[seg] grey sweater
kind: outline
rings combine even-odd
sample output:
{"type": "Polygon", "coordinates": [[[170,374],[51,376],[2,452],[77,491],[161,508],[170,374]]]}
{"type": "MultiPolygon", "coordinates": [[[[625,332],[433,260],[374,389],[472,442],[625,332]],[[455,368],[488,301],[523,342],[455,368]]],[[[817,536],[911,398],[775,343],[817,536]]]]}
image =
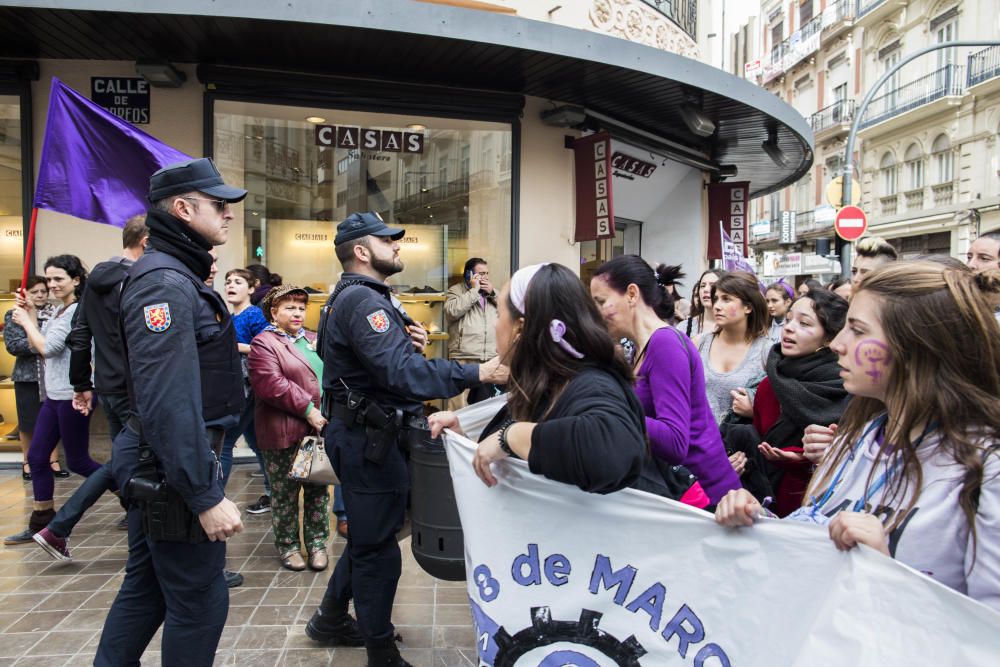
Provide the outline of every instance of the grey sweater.
{"type": "MultiPolygon", "coordinates": [[[[767,336],[756,339],[751,344],[742,362],[730,373],[722,373],[712,368],[709,359],[709,352],[716,336],[713,332],[707,332],[699,339],[698,348],[704,368],[706,393],[715,420],[718,425],[731,408],[733,400],[730,392],[740,387],[753,388],[766,376],[766,361],[770,348],[773,344],[767,336]]],[[[751,400],[756,389],[750,389],[751,400]]]]}
{"type": "Polygon", "coordinates": [[[70,353],[66,340],[72,326],[73,315],[77,307],[77,303],[73,303],[56,316],[46,322],[43,326],[42,332],[45,338],[45,365],[44,373],[46,398],[53,400],[72,400],[74,391],[69,379],[70,353]]]}

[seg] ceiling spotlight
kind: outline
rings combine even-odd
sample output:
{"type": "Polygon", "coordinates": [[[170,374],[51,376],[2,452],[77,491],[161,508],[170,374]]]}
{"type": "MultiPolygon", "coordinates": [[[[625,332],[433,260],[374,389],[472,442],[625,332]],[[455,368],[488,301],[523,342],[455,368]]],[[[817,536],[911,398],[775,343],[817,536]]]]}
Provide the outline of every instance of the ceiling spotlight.
{"type": "Polygon", "coordinates": [[[405,128],[413,132],[423,132],[427,129],[425,125],[417,123],[409,124],[405,128]]]}
{"type": "Polygon", "coordinates": [[[168,62],[164,61],[155,61],[141,60],[136,62],[135,67],[136,73],[143,77],[152,87],[179,88],[186,80],[186,74],[176,68],[168,62]]]}
{"type": "Polygon", "coordinates": [[[315,124],[320,124],[326,122],[325,118],[317,116],[310,116],[305,118],[307,122],[315,124]]]}
{"type": "Polygon", "coordinates": [[[690,102],[686,102],[679,107],[679,111],[681,118],[690,132],[700,137],[710,137],[715,131],[716,127],[714,122],[697,106],[690,102]]]}
{"type": "Polygon", "coordinates": [[[725,178],[729,178],[737,176],[738,172],[738,169],[736,165],[730,165],[720,165],[718,172],[718,176],[725,178]]]}
{"type": "Polygon", "coordinates": [[[567,128],[574,127],[583,124],[586,119],[586,111],[581,107],[567,105],[548,110],[542,112],[541,116],[543,123],[550,126],[567,128]]]}
{"type": "Polygon", "coordinates": [[[782,168],[788,168],[789,166],[787,159],[782,149],[779,147],[777,137],[777,130],[773,128],[768,130],[768,138],[762,144],[762,149],[776,165],[782,168]]]}

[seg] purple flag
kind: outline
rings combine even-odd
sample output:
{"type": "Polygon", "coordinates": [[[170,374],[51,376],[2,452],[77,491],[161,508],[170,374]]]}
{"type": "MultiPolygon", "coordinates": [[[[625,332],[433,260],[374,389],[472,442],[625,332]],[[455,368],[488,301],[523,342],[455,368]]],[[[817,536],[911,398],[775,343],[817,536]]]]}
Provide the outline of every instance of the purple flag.
{"type": "Polygon", "coordinates": [[[53,77],[50,95],[49,107],[34,203],[35,208],[52,210],[87,220],[123,227],[128,218],[146,211],[150,175],[164,166],[193,158],[163,143],[95,104],[53,77]]]}

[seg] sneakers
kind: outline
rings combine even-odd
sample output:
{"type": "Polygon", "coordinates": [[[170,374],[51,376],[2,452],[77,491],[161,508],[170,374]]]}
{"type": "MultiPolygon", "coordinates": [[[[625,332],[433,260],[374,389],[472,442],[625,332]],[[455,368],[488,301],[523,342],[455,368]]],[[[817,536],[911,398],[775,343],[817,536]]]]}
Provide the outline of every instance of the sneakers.
{"type": "Polygon", "coordinates": [[[247,506],[246,511],[250,514],[263,514],[271,511],[271,503],[270,496],[266,495],[261,495],[257,502],[256,502],[247,506]]]}
{"type": "Polygon", "coordinates": [[[68,539],[56,537],[47,527],[34,534],[32,539],[45,551],[56,560],[60,561],[67,562],[72,560],[68,546],[68,539]]]}
{"type": "Polygon", "coordinates": [[[3,543],[8,546],[15,545],[26,544],[32,542],[35,532],[30,528],[28,528],[19,533],[5,537],[3,543]]]}
{"type": "Polygon", "coordinates": [[[223,574],[228,588],[235,588],[241,586],[244,582],[244,577],[240,573],[224,570],[223,574]]]}
{"type": "Polygon", "coordinates": [[[363,646],[365,642],[355,619],[346,613],[340,616],[326,615],[318,608],[305,627],[305,632],[310,639],[332,646],[349,646],[358,647],[363,646]]]}
{"type": "Polygon", "coordinates": [[[348,523],[346,519],[338,519],[336,525],[336,533],[345,539],[347,539],[348,535],[348,523]]]}
{"type": "Polygon", "coordinates": [[[115,525],[115,529],[127,531],[129,526],[128,525],[128,517],[127,512],[115,525]]]}

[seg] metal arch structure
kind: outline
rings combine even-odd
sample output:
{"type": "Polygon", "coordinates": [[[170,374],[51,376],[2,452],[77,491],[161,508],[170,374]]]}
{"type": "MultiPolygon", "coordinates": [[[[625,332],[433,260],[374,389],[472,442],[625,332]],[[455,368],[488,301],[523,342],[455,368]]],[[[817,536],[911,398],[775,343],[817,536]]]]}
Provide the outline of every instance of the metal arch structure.
{"type": "MultiPolygon", "coordinates": [[[[951,48],[966,47],[981,47],[1000,46],[1000,41],[994,40],[975,40],[973,41],[954,41],[937,44],[920,49],[910,54],[882,75],[868,91],[857,110],[846,141],[841,205],[846,206],[850,204],[852,191],[852,178],[854,166],[853,156],[856,137],[868,106],[887,81],[893,77],[903,66],[922,56],[935,51],[951,48]]],[[[841,272],[842,277],[848,277],[850,269],[847,244],[838,238],[838,245],[840,250],[841,272]]]]}

